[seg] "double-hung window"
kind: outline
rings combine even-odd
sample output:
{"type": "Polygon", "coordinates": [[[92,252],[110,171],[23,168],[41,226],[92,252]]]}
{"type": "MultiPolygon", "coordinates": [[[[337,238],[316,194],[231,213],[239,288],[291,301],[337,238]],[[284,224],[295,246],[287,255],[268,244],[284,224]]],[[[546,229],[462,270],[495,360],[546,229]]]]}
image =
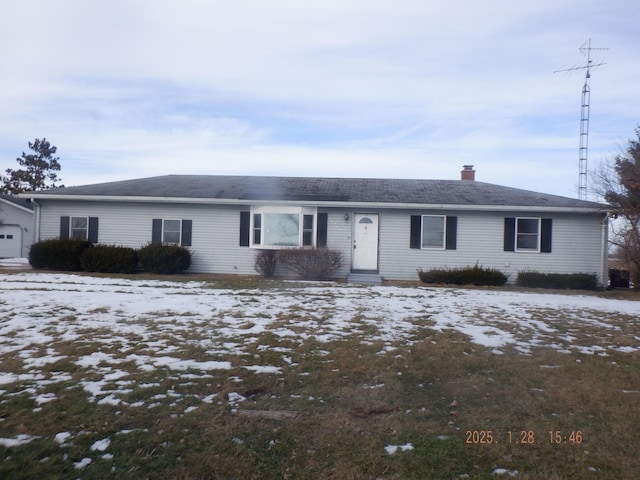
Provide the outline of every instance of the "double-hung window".
{"type": "Polygon", "coordinates": [[[161,219],[152,219],[152,243],[157,244],[191,246],[192,236],[192,220],[188,219],[161,219]]]}
{"type": "Polygon", "coordinates": [[[549,218],[527,217],[508,217],[504,219],[504,251],[519,252],[544,253],[552,253],[552,231],[553,221],[549,218]]]}
{"type": "Polygon", "coordinates": [[[314,243],[316,227],[314,208],[289,207],[253,207],[251,218],[251,246],[261,248],[270,248],[274,249],[285,248],[314,247],[314,243]]]}
{"type": "Polygon", "coordinates": [[[411,215],[410,222],[410,248],[415,249],[446,250],[456,250],[457,246],[457,217],[445,215],[411,215]]]}
{"type": "Polygon", "coordinates": [[[303,214],[302,219],[303,217],[302,230],[302,246],[313,246],[314,230],[314,215],[310,214],[303,214]]]}
{"type": "Polygon", "coordinates": [[[87,240],[88,236],[88,217],[70,217],[70,227],[69,238],[75,240],[87,240]]]}
{"type": "Polygon", "coordinates": [[[94,243],[98,243],[98,234],[99,218],[90,216],[60,216],[60,239],[69,239],[87,241],[94,243]]]}
{"type": "Polygon", "coordinates": [[[422,237],[421,244],[422,248],[445,249],[445,216],[423,215],[422,218],[422,237]]]}
{"type": "Polygon", "coordinates": [[[162,244],[172,244],[181,245],[181,235],[182,227],[181,229],[182,220],[163,219],[162,232],[162,244]]]}
{"type": "Polygon", "coordinates": [[[540,252],[540,218],[516,218],[516,251],[523,251],[540,252]]]}

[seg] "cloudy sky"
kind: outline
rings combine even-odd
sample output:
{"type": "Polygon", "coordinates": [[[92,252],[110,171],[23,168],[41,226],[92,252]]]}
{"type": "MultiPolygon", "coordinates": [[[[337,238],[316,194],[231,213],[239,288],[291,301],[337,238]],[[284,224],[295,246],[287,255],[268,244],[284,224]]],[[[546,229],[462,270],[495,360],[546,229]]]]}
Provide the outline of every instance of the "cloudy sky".
{"type": "Polygon", "coordinates": [[[0,4],[0,171],[18,166],[15,160],[27,147],[27,141],[45,137],[57,147],[66,186],[173,173],[420,178],[457,179],[463,163],[476,165],[476,180],[577,197],[581,93],[585,71],[555,74],[555,70],[584,66],[587,60],[578,49],[591,37],[593,46],[609,49],[592,51],[592,61],[606,64],[592,70],[589,168],[620,152],[640,122],[640,7],[636,0],[539,0],[535,1],[477,0],[259,0],[3,0],[0,4]]]}

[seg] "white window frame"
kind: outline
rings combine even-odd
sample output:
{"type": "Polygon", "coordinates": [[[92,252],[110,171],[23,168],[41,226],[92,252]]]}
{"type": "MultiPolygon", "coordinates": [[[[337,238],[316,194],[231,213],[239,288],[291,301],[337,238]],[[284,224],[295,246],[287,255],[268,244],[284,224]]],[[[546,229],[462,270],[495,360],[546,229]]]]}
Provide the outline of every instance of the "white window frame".
{"type": "Polygon", "coordinates": [[[316,248],[317,226],[317,208],[313,207],[264,206],[254,206],[251,208],[250,223],[250,246],[253,248],[278,250],[279,249],[296,248],[316,248]],[[277,214],[296,215],[298,219],[298,236],[296,245],[275,245],[265,244],[265,237],[267,237],[269,227],[268,214],[277,214]],[[313,217],[312,229],[304,229],[304,219],[307,214],[313,217]],[[311,234],[311,245],[304,245],[304,233],[311,234]],[[256,218],[260,218],[260,226],[256,225],[256,218]],[[256,234],[259,230],[259,242],[256,242],[256,234]]]}
{"type": "Polygon", "coordinates": [[[540,253],[541,249],[541,217],[516,217],[515,222],[515,243],[514,248],[516,252],[531,253],[540,253]],[[532,220],[537,221],[537,233],[533,234],[528,232],[519,232],[519,226],[520,220],[532,220]],[[531,237],[536,236],[536,248],[530,248],[518,247],[518,240],[519,236],[526,236],[524,235],[531,237]]]}
{"type": "Polygon", "coordinates": [[[421,249],[430,250],[446,250],[446,215],[422,215],[420,228],[421,228],[420,232],[421,238],[420,243],[421,249]],[[425,218],[438,218],[442,219],[442,245],[424,245],[424,234],[425,218]]]}
{"type": "Polygon", "coordinates": [[[68,238],[76,240],[84,240],[84,241],[88,240],[89,228],[89,216],[69,216],[69,234],[68,238]],[[84,219],[86,224],[85,228],[73,228],[74,219],[84,219]],[[75,238],[73,234],[74,231],[80,231],[85,230],[84,238],[75,238]]]}
{"type": "MultiPolygon", "coordinates": [[[[163,245],[182,245],[182,219],[163,218],[162,221],[161,237],[161,241],[163,245]],[[170,242],[166,241],[165,236],[165,222],[178,222],[178,242],[170,242]]],[[[175,231],[171,229],[170,233],[175,233],[175,231]]]]}

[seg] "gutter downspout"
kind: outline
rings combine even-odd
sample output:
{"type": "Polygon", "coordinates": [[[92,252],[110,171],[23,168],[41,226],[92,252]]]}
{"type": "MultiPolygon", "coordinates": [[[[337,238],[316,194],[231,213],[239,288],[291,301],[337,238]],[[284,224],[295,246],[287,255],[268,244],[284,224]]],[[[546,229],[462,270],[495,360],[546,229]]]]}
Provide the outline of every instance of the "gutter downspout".
{"type": "Polygon", "coordinates": [[[34,207],[34,214],[35,212],[34,219],[34,243],[39,242],[40,240],[40,227],[41,211],[41,207],[32,197],[30,200],[34,207]]]}
{"type": "Polygon", "coordinates": [[[608,285],[608,234],[609,218],[612,212],[607,212],[604,217],[601,223],[601,270],[600,274],[601,286],[606,289],[608,285]]]}

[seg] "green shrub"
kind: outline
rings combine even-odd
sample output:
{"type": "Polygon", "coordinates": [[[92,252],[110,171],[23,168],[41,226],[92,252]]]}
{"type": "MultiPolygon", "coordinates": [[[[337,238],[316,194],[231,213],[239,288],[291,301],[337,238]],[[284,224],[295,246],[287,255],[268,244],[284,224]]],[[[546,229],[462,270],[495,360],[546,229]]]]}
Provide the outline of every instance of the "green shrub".
{"type": "Polygon", "coordinates": [[[543,273],[532,271],[523,271],[518,273],[516,284],[519,286],[535,288],[564,289],[580,289],[593,290],[597,289],[598,285],[597,275],[584,273],[561,274],[555,273],[543,273]]]}
{"type": "Polygon", "coordinates": [[[276,251],[272,250],[262,250],[257,254],[254,267],[256,271],[265,277],[272,277],[275,273],[277,265],[277,260],[276,251]]]}
{"type": "Polygon", "coordinates": [[[314,280],[326,279],[332,276],[342,265],[342,256],[341,252],[324,248],[316,249],[292,249],[278,250],[277,255],[277,261],[284,267],[302,277],[303,279],[314,280]]]}
{"type": "Polygon", "coordinates": [[[84,251],[91,248],[92,244],[88,241],[65,239],[51,239],[34,243],[31,247],[29,254],[29,263],[35,269],[45,269],[67,271],[80,271],[82,268],[80,258],[84,251]]]}
{"type": "Polygon", "coordinates": [[[148,272],[162,274],[173,274],[186,271],[191,266],[191,252],[186,248],[176,245],[147,244],[138,251],[138,257],[141,267],[148,272]]]}
{"type": "Polygon", "coordinates": [[[115,273],[132,273],[135,271],[138,261],[137,253],[134,249],[122,246],[108,245],[97,245],[92,248],[86,249],[81,255],[80,260],[83,270],[90,272],[115,273]]]}
{"type": "Polygon", "coordinates": [[[502,272],[496,269],[486,268],[476,265],[472,267],[455,268],[445,269],[433,269],[426,271],[419,269],[418,274],[421,281],[425,283],[440,283],[460,285],[495,286],[503,285],[508,281],[508,276],[502,272]]]}

